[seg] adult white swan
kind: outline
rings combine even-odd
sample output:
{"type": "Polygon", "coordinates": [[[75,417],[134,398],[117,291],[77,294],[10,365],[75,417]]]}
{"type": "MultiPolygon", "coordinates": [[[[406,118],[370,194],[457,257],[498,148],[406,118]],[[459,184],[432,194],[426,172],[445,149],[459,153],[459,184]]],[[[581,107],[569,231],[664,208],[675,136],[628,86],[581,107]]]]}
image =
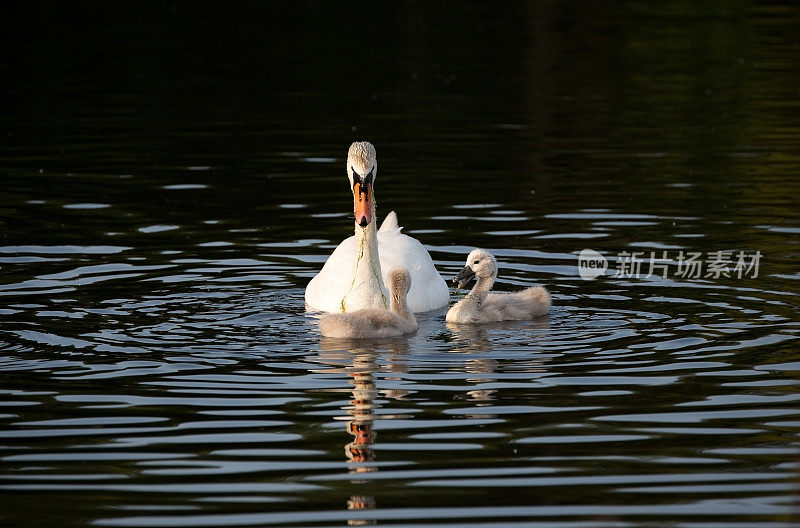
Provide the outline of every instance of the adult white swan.
{"type": "Polygon", "coordinates": [[[309,283],[305,292],[305,302],[309,308],[330,312],[347,312],[368,308],[389,309],[389,295],[385,285],[389,277],[381,272],[399,267],[407,269],[411,276],[411,285],[407,300],[411,312],[423,312],[446,306],[449,301],[449,290],[444,280],[437,271],[430,256],[419,241],[401,233],[395,212],[389,213],[379,229],[376,225],[374,186],[377,170],[375,147],[370,142],[354,142],[348,151],[347,170],[354,201],[355,225],[355,235],[342,241],[328,259],[321,270],[309,283]]]}

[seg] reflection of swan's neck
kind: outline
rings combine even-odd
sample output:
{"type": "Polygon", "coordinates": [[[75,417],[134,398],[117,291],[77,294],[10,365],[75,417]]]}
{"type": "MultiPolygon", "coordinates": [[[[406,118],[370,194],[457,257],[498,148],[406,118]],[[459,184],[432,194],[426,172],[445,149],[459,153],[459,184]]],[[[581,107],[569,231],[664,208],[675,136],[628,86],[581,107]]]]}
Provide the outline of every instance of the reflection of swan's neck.
{"type": "Polygon", "coordinates": [[[479,308],[484,301],[492,287],[495,279],[492,275],[488,277],[479,277],[476,284],[467,296],[463,300],[465,307],[470,307],[479,308]]]}
{"type": "MultiPolygon", "coordinates": [[[[348,294],[355,292],[365,292],[377,296],[385,309],[390,308],[385,288],[383,283],[379,257],[376,218],[373,198],[371,221],[364,229],[356,223],[355,230],[355,261],[353,273],[354,277],[351,289],[348,294]]],[[[346,296],[342,300],[342,311],[344,311],[346,296]]]]}

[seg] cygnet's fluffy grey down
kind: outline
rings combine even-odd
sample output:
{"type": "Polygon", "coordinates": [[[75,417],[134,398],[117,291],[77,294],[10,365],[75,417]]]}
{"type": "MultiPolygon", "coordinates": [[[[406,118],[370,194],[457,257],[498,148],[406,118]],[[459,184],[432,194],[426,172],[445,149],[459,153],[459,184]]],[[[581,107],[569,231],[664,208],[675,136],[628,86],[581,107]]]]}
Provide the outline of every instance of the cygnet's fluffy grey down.
{"type": "Polygon", "coordinates": [[[446,316],[446,321],[454,323],[481,323],[514,320],[528,320],[547,314],[551,304],[550,295],[544,287],[540,286],[529,287],[521,291],[512,293],[489,292],[497,276],[497,263],[495,257],[484,249],[475,249],[469,254],[465,266],[453,281],[463,284],[477,277],[477,283],[466,297],[451,307],[446,316]]]}
{"type": "Polygon", "coordinates": [[[396,336],[413,333],[418,329],[417,321],[407,306],[407,294],[411,286],[411,276],[405,268],[395,268],[389,274],[390,310],[380,309],[364,309],[348,313],[329,313],[322,316],[319,325],[322,336],[340,338],[378,338],[396,336]]]}

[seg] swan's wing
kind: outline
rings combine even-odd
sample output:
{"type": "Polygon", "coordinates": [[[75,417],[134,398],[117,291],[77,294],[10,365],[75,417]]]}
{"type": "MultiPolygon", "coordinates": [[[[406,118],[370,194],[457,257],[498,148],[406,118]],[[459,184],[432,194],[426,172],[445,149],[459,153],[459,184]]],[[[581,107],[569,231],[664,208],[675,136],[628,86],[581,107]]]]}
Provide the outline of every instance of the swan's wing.
{"type": "Polygon", "coordinates": [[[484,322],[494,321],[515,320],[528,319],[530,317],[526,309],[526,303],[517,293],[497,292],[490,292],[482,304],[478,315],[484,322]]]}
{"type": "Polygon", "coordinates": [[[482,304],[483,306],[487,306],[501,307],[506,304],[513,302],[513,297],[518,294],[508,292],[504,292],[490,291],[487,295],[482,304]]]}
{"type": "Polygon", "coordinates": [[[549,294],[545,288],[541,286],[533,286],[520,291],[511,293],[497,292],[490,292],[487,296],[483,304],[484,308],[491,308],[498,311],[502,314],[502,319],[509,320],[515,320],[526,319],[543,315],[549,312],[551,301],[549,294]]]}
{"type": "Polygon", "coordinates": [[[531,314],[535,317],[547,314],[550,310],[552,300],[548,291],[542,286],[532,286],[519,293],[523,295],[527,302],[531,314]]]}
{"type": "Polygon", "coordinates": [[[351,236],[340,243],[325,263],[321,271],[307,284],[305,295],[305,302],[311,308],[328,312],[341,312],[340,302],[350,288],[353,278],[351,270],[353,269],[355,256],[354,236],[351,236]]]}
{"type": "MultiPolygon", "coordinates": [[[[443,307],[449,303],[449,291],[445,282],[436,269],[431,257],[419,241],[400,232],[400,228],[389,230],[384,228],[390,218],[387,217],[378,234],[380,264],[385,283],[388,283],[388,275],[391,270],[397,267],[402,267],[408,270],[411,276],[411,287],[407,298],[409,309],[415,313],[427,311],[443,307]]],[[[392,215],[395,223],[397,215],[392,215]]]]}
{"type": "Polygon", "coordinates": [[[395,211],[391,211],[385,218],[377,232],[380,233],[389,233],[395,231],[399,232],[402,228],[399,225],[398,219],[395,211]]]}

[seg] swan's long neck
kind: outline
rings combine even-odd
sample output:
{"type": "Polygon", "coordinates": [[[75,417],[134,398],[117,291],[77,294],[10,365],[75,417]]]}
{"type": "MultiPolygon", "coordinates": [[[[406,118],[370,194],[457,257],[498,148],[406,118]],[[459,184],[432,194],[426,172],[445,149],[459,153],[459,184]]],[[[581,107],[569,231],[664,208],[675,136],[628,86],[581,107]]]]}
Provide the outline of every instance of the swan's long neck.
{"type": "Polygon", "coordinates": [[[389,309],[389,301],[386,289],[383,282],[379,257],[376,218],[373,198],[371,222],[364,228],[355,223],[355,260],[352,285],[341,301],[341,311],[345,312],[347,297],[353,295],[362,295],[373,297],[384,309],[389,309]]]}
{"type": "Polygon", "coordinates": [[[391,291],[390,309],[405,320],[416,322],[415,318],[409,309],[407,303],[407,294],[399,291],[391,291]]]}
{"type": "Polygon", "coordinates": [[[468,295],[463,299],[464,307],[470,309],[478,310],[486,298],[493,285],[495,278],[493,277],[479,277],[475,285],[468,295]]]}

